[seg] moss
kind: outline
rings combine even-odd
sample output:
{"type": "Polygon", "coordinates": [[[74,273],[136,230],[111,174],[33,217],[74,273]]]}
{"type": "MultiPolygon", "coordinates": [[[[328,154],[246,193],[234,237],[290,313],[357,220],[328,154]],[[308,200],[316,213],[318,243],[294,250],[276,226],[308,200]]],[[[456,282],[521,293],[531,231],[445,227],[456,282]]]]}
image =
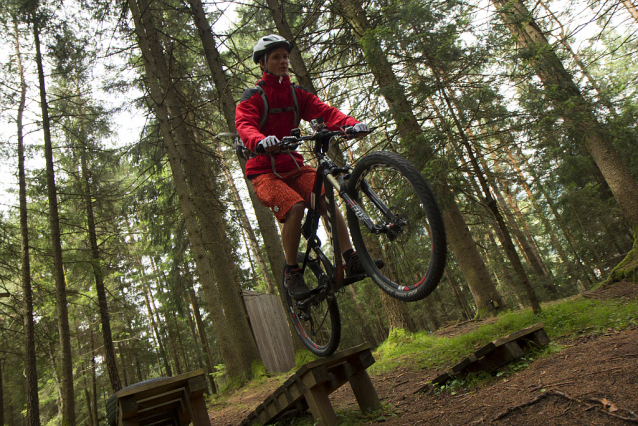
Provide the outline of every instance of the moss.
{"type": "Polygon", "coordinates": [[[443,366],[449,366],[469,353],[495,339],[540,322],[545,323],[545,330],[551,338],[582,332],[586,329],[588,334],[604,333],[608,328],[621,329],[638,324],[638,301],[608,300],[597,300],[578,298],[544,305],[542,313],[537,316],[529,309],[500,314],[496,321],[481,325],[476,329],[460,335],[449,338],[423,332],[414,333],[398,332],[391,335],[374,352],[376,363],[370,367],[370,372],[377,373],[392,370],[399,366],[407,366],[411,368],[439,368],[443,366]]]}
{"type": "Polygon", "coordinates": [[[302,350],[297,350],[295,354],[295,368],[299,368],[305,364],[314,360],[318,359],[318,357],[311,353],[309,350],[305,349],[300,349],[302,350]]]}
{"type": "Polygon", "coordinates": [[[257,379],[270,376],[268,370],[262,360],[254,360],[251,366],[252,379],[257,379]]]}
{"type": "Polygon", "coordinates": [[[629,281],[638,282],[638,225],[636,225],[633,230],[634,238],[634,242],[633,247],[627,255],[612,271],[603,285],[607,285],[627,279],[629,281]]]}

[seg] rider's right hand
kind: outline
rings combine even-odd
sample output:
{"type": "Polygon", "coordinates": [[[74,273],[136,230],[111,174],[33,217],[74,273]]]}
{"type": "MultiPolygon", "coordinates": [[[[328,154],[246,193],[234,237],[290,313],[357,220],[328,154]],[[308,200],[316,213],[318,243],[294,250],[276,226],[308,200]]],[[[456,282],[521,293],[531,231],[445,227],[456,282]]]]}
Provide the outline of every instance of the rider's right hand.
{"type": "Polygon", "coordinates": [[[258,142],[256,149],[257,152],[274,152],[279,150],[279,145],[280,141],[275,136],[271,135],[258,142]]]}

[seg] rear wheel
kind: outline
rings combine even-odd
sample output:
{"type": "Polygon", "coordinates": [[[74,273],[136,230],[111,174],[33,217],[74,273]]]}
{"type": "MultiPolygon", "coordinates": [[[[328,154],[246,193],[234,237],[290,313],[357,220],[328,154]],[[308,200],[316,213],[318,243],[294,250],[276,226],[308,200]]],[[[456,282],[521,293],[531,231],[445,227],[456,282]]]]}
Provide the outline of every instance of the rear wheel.
{"type": "Polygon", "coordinates": [[[380,233],[371,232],[352,210],[348,209],[347,217],[352,239],[366,272],[381,289],[393,297],[405,301],[414,301],[424,298],[436,288],[444,272],[446,253],[446,239],[443,221],[437,202],[424,177],[405,159],[399,155],[388,152],[376,152],[366,156],[358,162],[351,175],[348,184],[348,192],[377,226],[383,229],[380,233]],[[385,266],[381,271],[374,262],[375,257],[384,260],[385,266]]]}
{"type": "MultiPolygon", "coordinates": [[[[324,292],[310,296],[308,299],[296,301],[286,292],[285,296],[288,314],[299,337],[304,344],[313,354],[323,357],[330,355],[335,352],[340,342],[341,328],[339,309],[335,295],[329,295],[324,292]]],[[[304,279],[308,287],[312,290],[325,283],[329,278],[319,260],[311,258],[306,264],[304,279]]],[[[299,253],[299,264],[302,266],[304,254],[299,253]]]]}

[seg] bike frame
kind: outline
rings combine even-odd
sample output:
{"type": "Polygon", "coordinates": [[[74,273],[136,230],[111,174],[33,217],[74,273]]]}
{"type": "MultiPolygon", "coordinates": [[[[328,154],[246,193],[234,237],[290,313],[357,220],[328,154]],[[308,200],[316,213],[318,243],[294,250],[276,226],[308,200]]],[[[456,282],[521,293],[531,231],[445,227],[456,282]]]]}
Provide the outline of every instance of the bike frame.
{"type": "MultiPolygon", "coordinates": [[[[302,235],[307,244],[302,270],[305,270],[310,251],[314,252],[317,258],[323,265],[326,272],[325,277],[321,277],[319,286],[311,291],[311,296],[305,300],[297,303],[300,308],[312,305],[316,301],[331,297],[341,288],[365,278],[366,276],[344,277],[344,267],[337,233],[336,208],[334,192],[335,188],[346,204],[346,208],[351,209],[371,232],[392,234],[399,225],[384,226],[377,226],[353,198],[348,195],[346,182],[353,167],[347,165],[343,167],[336,165],[327,155],[331,138],[336,135],[329,131],[324,135],[320,133],[303,139],[314,141],[313,154],[319,164],[316,170],[315,185],[311,194],[310,204],[302,228],[302,235]],[[336,266],[321,250],[321,242],[317,236],[317,232],[321,215],[317,208],[317,202],[320,198],[322,186],[324,186],[327,209],[328,223],[327,233],[333,248],[336,266]]],[[[369,185],[364,181],[361,188],[371,201],[390,221],[394,222],[396,217],[378,197],[369,185]]],[[[298,144],[299,139],[295,138],[298,144]]]]}

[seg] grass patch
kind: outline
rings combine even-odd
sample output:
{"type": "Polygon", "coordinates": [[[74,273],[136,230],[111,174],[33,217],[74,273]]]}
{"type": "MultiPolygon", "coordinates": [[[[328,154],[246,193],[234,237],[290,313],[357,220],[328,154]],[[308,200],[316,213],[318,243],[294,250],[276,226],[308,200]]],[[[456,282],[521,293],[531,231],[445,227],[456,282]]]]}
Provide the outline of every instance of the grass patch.
{"type": "Polygon", "coordinates": [[[391,370],[400,366],[407,366],[421,368],[438,368],[444,366],[450,366],[479,347],[495,339],[542,321],[548,336],[553,339],[584,330],[589,334],[599,334],[611,329],[621,329],[638,324],[638,301],[610,300],[612,299],[598,300],[575,298],[545,305],[541,314],[536,317],[531,310],[510,312],[500,315],[495,322],[482,325],[469,333],[449,338],[436,336],[425,332],[411,333],[394,333],[373,353],[377,362],[368,370],[373,373],[379,373],[391,370]]]}

